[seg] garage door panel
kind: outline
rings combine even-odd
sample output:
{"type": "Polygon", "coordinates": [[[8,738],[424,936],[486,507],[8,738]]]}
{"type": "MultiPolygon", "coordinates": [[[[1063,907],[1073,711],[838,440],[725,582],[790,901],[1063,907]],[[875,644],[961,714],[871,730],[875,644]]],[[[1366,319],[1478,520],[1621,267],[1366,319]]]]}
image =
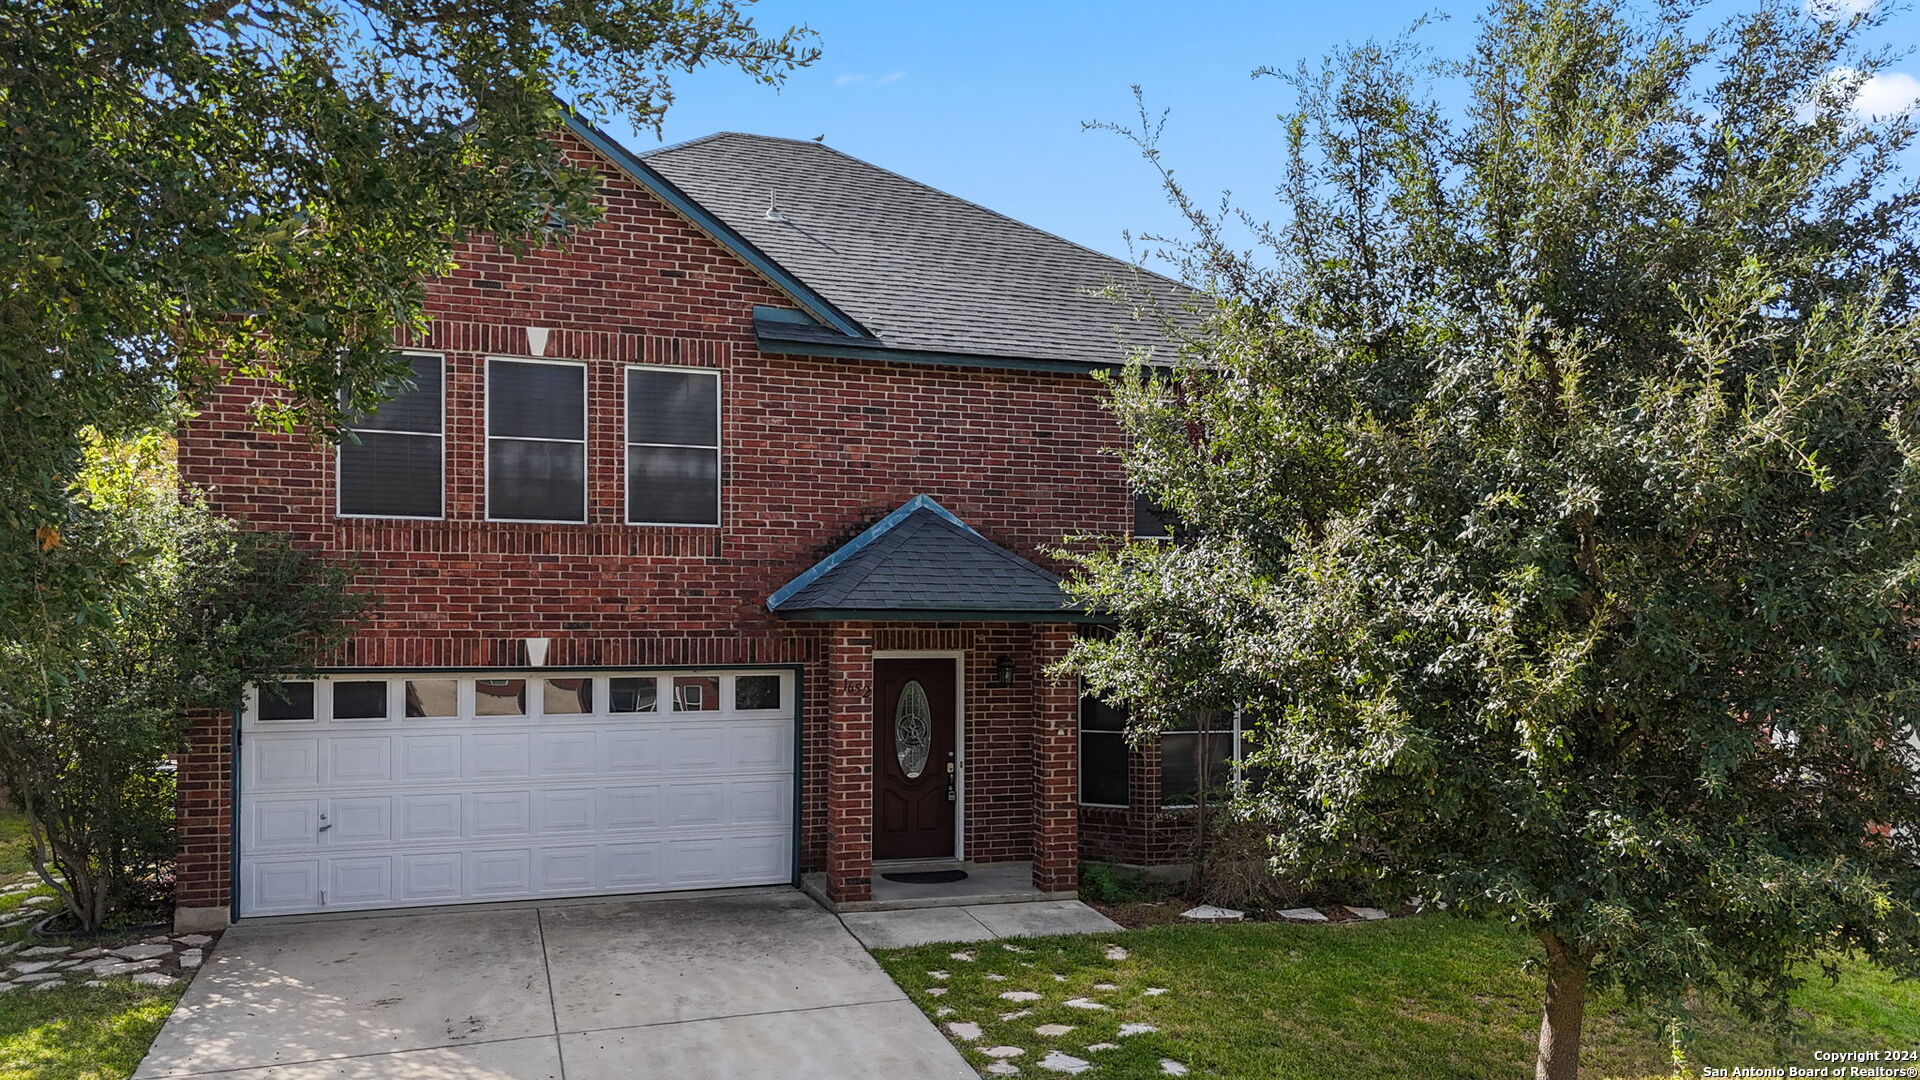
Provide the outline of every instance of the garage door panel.
{"type": "Polygon", "coordinates": [[[667,768],[674,775],[717,771],[724,767],[726,756],[727,733],[719,724],[675,726],[670,732],[667,768]]]}
{"type": "Polygon", "coordinates": [[[463,738],[460,734],[410,734],[401,736],[401,766],[396,779],[403,783],[425,783],[441,781],[456,781],[462,778],[463,738]]]}
{"type": "Polygon", "coordinates": [[[311,848],[318,837],[322,802],[316,798],[263,798],[251,803],[243,829],[243,842],[251,851],[269,851],[311,848]]]}
{"type": "Polygon", "coordinates": [[[785,825],[791,818],[791,787],[785,779],[777,780],[736,781],[730,784],[728,793],[732,803],[728,818],[734,825],[765,826],[785,825]]]}
{"type": "Polygon", "coordinates": [[[263,859],[252,862],[242,884],[249,891],[250,909],[261,913],[273,913],[314,910],[320,906],[321,860],[316,857],[294,859],[263,859]]]}
{"type": "Polygon", "coordinates": [[[537,775],[544,777],[560,777],[593,776],[598,770],[597,741],[594,731],[548,732],[540,736],[537,758],[537,775]]]}
{"type": "Polygon", "coordinates": [[[266,792],[313,788],[319,785],[320,740],[315,737],[259,736],[245,744],[243,759],[245,783],[242,791],[266,792]]]}
{"type": "Polygon", "coordinates": [[[729,743],[730,752],[726,765],[732,771],[771,771],[788,772],[792,769],[793,733],[789,721],[744,723],[733,735],[729,743]]]}
{"type": "Polygon", "coordinates": [[[593,832],[595,825],[594,807],[597,801],[597,790],[581,789],[540,791],[535,796],[535,829],[540,834],[593,832]]]}
{"type": "Polygon", "coordinates": [[[532,833],[531,810],[532,802],[531,791],[522,790],[473,793],[466,797],[466,809],[469,837],[477,839],[522,836],[532,833]]]}
{"type": "Polygon", "coordinates": [[[545,893],[587,892],[597,888],[595,850],[592,846],[544,848],[539,853],[538,891],[545,893]]]}
{"type": "Polygon", "coordinates": [[[333,857],[328,862],[327,904],[334,906],[380,906],[393,902],[393,857],[381,856],[333,857]]]}
{"type": "Polygon", "coordinates": [[[528,778],[532,775],[531,749],[532,741],[529,733],[496,733],[490,732],[470,735],[472,767],[469,774],[472,779],[528,778]]]}
{"type": "Polygon", "coordinates": [[[666,771],[665,759],[666,731],[658,726],[641,723],[627,728],[608,731],[603,740],[604,763],[607,771],[614,774],[660,774],[666,771]]]}
{"type": "Polygon", "coordinates": [[[400,841],[415,843],[426,841],[458,841],[464,835],[463,796],[456,792],[406,796],[401,799],[400,827],[397,837],[400,841]]]}
{"type": "Polygon", "coordinates": [[[464,888],[462,855],[455,851],[401,856],[398,900],[403,902],[420,903],[457,900],[462,897],[464,888]]]}
{"type": "Polygon", "coordinates": [[[732,673],[568,676],[574,696],[556,699],[578,708],[581,680],[592,677],[598,711],[543,715],[542,707],[556,700],[539,675],[353,675],[351,682],[385,682],[390,716],[330,720],[332,691],[317,687],[312,718],[260,721],[251,709],[242,718],[239,847],[242,916],[774,883],[790,880],[793,837],[793,719],[764,711],[733,713],[732,673]],[[608,692],[607,679],[668,680],[700,680],[704,711],[611,712],[609,705],[635,703],[608,692]],[[473,714],[479,680],[488,680],[502,709],[523,701],[532,715],[473,714]],[[428,682],[441,712],[458,707],[460,716],[408,716],[428,682]]]}

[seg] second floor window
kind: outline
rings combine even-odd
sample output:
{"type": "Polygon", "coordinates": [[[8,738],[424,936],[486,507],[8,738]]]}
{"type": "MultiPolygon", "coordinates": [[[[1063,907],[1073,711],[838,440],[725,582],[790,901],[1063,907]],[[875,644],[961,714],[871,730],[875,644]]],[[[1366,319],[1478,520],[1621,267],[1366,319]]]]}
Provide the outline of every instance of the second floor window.
{"type": "Polygon", "coordinates": [[[627,520],[629,524],[719,525],[720,444],[719,401],[720,380],[718,372],[669,368],[633,367],[627,371],[627,520]]]}
{"type": "Polygon", "coordinates": [[[370,413],[353,416],[347,426],[348,435],[338,447],[338,514],[346,517],[440,518],[443,513],[443,471],[444,449],[442,360],[436,355],[411,355],[411,385],[370,413]]]}
{"type": "Polygon", "coordinates": [[[586,404],[584,364],[569,362],[492,359],[488,361],[487,406],[487,516],[494,520],[558,522],[586,521],[586,404]]]}

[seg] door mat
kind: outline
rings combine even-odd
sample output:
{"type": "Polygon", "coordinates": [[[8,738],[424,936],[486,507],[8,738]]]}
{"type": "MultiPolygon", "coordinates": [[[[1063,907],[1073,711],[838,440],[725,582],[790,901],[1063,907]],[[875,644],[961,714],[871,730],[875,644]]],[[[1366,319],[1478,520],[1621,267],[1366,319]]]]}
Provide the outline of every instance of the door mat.
{"type": "Polygon", "coordinates": [[[965,870],[882,873],[881,877],[885,880],[905,884],[940,884],[957,882],[965,879],[969,876],[965,870]]]}

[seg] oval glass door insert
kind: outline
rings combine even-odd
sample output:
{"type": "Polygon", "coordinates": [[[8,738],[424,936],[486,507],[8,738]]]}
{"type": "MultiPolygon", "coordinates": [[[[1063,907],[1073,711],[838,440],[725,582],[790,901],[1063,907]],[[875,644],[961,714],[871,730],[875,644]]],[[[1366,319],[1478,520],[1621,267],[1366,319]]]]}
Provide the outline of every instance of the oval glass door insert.
{"type": "Polygon", "coordinates": [[[895,746],[898,761],[908,779],[916,779],[924,772],[931,749],[932,717],[927,696],[920,682],[911,679],[901,691],[896,710],[895,746]]]}

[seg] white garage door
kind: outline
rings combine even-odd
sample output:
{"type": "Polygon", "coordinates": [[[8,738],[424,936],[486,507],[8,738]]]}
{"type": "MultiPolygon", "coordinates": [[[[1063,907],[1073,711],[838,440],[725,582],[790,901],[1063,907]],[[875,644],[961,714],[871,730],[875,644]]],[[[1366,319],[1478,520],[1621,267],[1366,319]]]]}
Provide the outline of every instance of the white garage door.
{"type": "Polygon", "coordinates": [[[246,916],[782,883],[792,879],[794,682],[791,672],[635,672],[536,676],[521,673],[358,675],[268,686],[250,694],[241,725],[239,907],[246,916]]]}

